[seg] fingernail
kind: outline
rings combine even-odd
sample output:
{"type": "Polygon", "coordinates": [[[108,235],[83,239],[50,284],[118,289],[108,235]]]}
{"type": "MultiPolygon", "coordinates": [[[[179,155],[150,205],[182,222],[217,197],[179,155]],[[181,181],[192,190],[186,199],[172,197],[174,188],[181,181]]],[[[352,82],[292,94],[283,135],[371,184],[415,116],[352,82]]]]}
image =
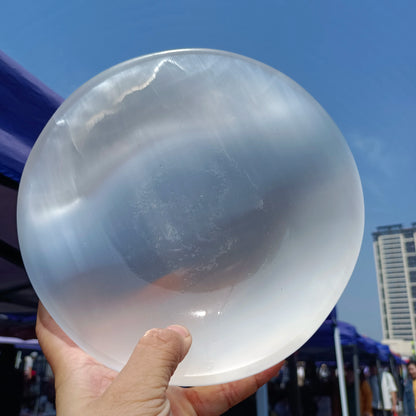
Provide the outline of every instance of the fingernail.
{"type": "Polygon", "coordinates": [[[154,334],[159,330],[157,328],[153,328],[151,329],[146,331],[144,335],[144,337],[154,334]]]}
{"type": "Polygon", "coordinates": [[[183,326],[179,325],[171,325],[166,328],[172,330],[178,333],[185,338],[191,335],[190,334],[188,330],[188,329],[183,326]]]}

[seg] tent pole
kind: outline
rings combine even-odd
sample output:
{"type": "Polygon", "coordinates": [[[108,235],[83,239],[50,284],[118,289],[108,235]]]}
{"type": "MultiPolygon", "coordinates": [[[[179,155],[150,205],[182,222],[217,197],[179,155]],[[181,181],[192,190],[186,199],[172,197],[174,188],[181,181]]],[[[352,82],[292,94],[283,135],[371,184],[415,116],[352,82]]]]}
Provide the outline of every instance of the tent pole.
{"type": "Polygon", "coordinates": [[[357,347],[358,346],[354,345],[353,350],[353,361],[354,381],[355,403],[356,416],[361,414],[360,403],[360,383],[359,370],[360,372],[359,365],[359,360],[357,347]]]}
{"type": "Polygon", "coordinates": [[[377,372],[377,378],[379,389],[379,396],[382,407],[382,411],[384,416],[386,416],[386,411],[385,409],[384,400],[382,392],[382,371],[381,363],[379,359],[376,360],[377,372]]]}
{"type": "Polygon", "coordinates": [[[259,388],[256,393],[256,404],[257,416],[268,416],[269,412],[268,411],[268,385],[266,382],[266,384],[259,388]]]}
{"type": "Polygon", "coordinates": [[[289,396],[289,403],[292,416],[301,416],[301,408],[300,395],[297,376],[297,368],[296,359],[293,353],[292,355],[288,357],[287,362],[288,360],[289,376],[288,390],[289,396]]]}
{"type": "Polygon", "coordinates": [[[336,358],[338,371],[338,377],[340,394],[341,402],[342,416],[349,416],[347,404],[346,388],[345,384],[344,367],[343,357],[341,344],[340,337],[340,332],[338,326],[334,324],[334,338],[336,358]]]}
{"type": "Polygon", "coordinates": [[[397,401],[402,400],[403,397],[402,384],[400,381],[400,375],[394,358],[392,354],[391,354],[389,358],[390,369],[397,387],[397,401]]]}

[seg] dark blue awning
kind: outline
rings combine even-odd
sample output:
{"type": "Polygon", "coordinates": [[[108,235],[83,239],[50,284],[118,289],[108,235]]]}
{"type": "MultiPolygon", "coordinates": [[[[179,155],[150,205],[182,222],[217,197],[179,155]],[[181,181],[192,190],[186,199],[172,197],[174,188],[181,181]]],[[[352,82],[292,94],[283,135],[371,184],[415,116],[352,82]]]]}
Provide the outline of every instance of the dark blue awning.
{"type": "Polygon", "coordinates": [[[62,98],[1,51],[0,52],[0,174],[16,181],[20,180],[24,165],[32,147],[46,123],[62,102],[62,98]]]}
{"type": "MultiPolygon", "coordinates": [[[[340,332],[341,345],[344,347],[344,353],[346,361],[350,360],[354,351],[358,352],[362,362],[377,359],[384,363],[388,363],[392,354],[389,347],[368,337],[359,334],[354,326],[345,322],[339,321],[337,322],[340,332]]],[[[317,361],[326,361],[331,360],[335,362],[334,325],[334,321],[328,318],[316,332],[305,344],[298,352],[298,358],[306,360],[311,359],[317,361]]]]}

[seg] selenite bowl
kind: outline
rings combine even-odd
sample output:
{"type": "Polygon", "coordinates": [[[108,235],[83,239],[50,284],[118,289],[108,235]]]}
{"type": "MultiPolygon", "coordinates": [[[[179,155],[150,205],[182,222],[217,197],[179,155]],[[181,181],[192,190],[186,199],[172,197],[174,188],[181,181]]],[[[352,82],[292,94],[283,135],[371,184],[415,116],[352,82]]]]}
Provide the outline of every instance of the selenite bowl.
{"type": "Polygon", "coordinates": [[[364,214],[362,188],[355,163],[342,134],[322,107],[292,79],[261,63],[229,52],[196,49],[161,52],[124,62],[94,77],[68,98],[50,120],[34,146],[24,170],[18,197],[18,233],[24,264],[39,298],[62,329],[82,348],[96,359],[117,371],[123,367],[140,337],[149,329],[176,323],[188,327],[194,339],[191,350],[172,378],[172,385],[207,385],[238,379],[268,368],[297,350],[318,328],[338,300],[352,273],[361,245],[364,214]]]}

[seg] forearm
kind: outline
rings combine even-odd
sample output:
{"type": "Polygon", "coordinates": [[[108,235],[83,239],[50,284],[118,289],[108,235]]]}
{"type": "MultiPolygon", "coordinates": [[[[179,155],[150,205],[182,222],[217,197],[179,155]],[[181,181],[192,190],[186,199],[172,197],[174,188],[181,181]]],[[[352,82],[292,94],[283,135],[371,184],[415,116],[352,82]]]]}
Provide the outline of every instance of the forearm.
{"type": "Polygon", "coordinates": [[[396,409],[397,403],[397,392],[392,392],[392,408],[395,409],[396,409]]]}

